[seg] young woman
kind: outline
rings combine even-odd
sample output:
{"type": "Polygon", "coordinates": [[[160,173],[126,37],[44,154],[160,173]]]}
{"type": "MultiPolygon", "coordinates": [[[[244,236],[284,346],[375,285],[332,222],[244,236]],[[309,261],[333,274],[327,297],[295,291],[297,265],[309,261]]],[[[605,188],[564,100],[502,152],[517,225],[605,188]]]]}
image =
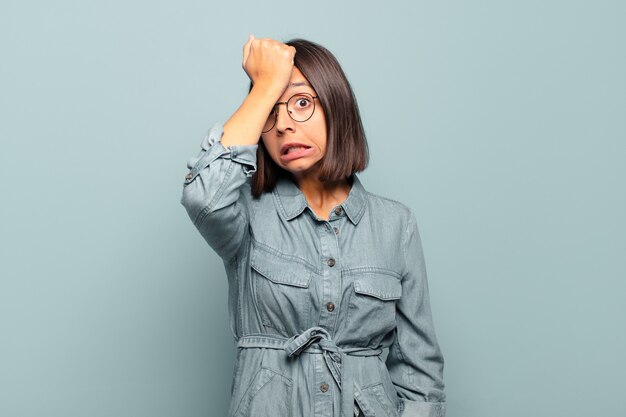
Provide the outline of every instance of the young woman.
{"type": "Polygon", "coordinates": [[[243,67],[251,81],[250,93],[224,126],[216,124],[202,141],[200,154],[190,160],[181,201],[202,236],[224,261],[229,283],[230,324],[237,348],[229,416],[280,417],[371,417],[440,417],[446,415],[442,376],[443,360],[433,328],[424,260],[415,217],[407,205],[367,192],[355,174],[365,169],[369,155],[358,108],[350,85],[334,56],[320,45],[299,39],[284,43],[250,36],[243,49],[243,67]],[[390,348],[385,360],[381,357],[384,348],[390,348]]]}

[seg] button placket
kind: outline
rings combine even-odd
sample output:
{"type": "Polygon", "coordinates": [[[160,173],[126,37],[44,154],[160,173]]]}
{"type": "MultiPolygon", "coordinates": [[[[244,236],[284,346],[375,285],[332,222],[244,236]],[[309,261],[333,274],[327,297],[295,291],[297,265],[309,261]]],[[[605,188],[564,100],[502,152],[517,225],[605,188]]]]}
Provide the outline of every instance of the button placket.
{"type": "MultiPolygon", "coordinates": [[[[320,253],[321,257],[320,261],[321,265],[320,274],[322,278],[319,296],[319,318],[318,325],[326,329],[332,334],[335,328],[338,317],[336,312],[341,292],[341,269],[338,263],[339,249],[338,241],[332,226],[332,221],[326,221],[322,224],[319,224],[320,253]]],[[[318,385],[323,382],[329,383],[329,381],[323,379],[318,382],[318,385]]]]}
{"type": "Polygon", "coordinates": [[[315,385],[319,388],[315,389],[314,395],[315,407],[314,417],[326,417],[332,415],[332,411],[333,405],[332,396],[329,396],[332,392],[329,381],[332,377],[325,362],[323,355],[312,355],[313,357],[315,373],[315,385]]]}

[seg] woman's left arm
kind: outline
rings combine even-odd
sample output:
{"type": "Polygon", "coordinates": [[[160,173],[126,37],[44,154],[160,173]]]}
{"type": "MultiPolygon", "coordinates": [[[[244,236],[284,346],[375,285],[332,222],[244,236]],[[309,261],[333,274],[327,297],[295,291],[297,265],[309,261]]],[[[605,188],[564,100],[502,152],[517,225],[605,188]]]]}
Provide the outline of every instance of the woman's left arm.
{"type": "Polygon", "coordinates": [[[402,417],[445,417],[445,399],[443,377],[444,360],[435,335],[430,305],[426,271],[422,247],[415,217],[411,211],[403,241],[405,269],[402,279],[402,296],[396,306],[396,316],[397,324],[395,340],[390,347],[386,363],[393,383],[404,407],[402,417]]]}

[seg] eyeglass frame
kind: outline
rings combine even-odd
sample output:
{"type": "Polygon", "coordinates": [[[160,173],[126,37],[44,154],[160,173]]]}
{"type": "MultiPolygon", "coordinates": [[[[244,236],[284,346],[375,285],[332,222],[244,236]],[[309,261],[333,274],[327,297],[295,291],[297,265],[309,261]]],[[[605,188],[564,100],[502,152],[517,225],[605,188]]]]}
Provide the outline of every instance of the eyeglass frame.
{"type": "MultiPolygon", "coordinates": [[[[316,107],[315,103],[315,99],[319,100],[319,96],[313,96],[309,93],[296,93],[290,97],[287,101],[280,102],[276,102],[272,108],[272,112],[278,105],[284,104],[286,106],[287,114],[294,122],[301,123],[308,121],[313,115],[316,107]],[[304,120],[300,121],[295,120],[291,115],[287,106],[287,105],[290,100],[299,95],[306,95],[311,97],[313,105],[313,110],[308,118],[304,120]]],[[[276,125],[278,116],[278,109],[274,114],[274,121],[271,127],[267,130],[262,131],[262,133],[267,133],[273,129],[276,125]]]]}

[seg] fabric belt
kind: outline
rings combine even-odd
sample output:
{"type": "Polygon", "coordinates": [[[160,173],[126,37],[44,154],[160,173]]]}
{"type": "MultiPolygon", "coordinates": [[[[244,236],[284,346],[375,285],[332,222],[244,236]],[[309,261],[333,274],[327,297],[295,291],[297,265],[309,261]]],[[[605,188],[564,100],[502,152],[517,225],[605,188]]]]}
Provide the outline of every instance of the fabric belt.
{"type": "Polygon", "coordinates": [[[371,408],[365,402],[360,390],[354,379],[354,371],[356,367],[356,357],[363,356],[376,356],[382,353],[382,349],[360,348],[339,348],[331,338],[327,330],[320,327],[314,326],[300,334],[285,339],[279,336],[263,334],[257,334],[247,335],[240,338],[237,345],[240,348],[261,348],[282,349],[286,351],[289,357],[298,357],[301,353],[322,354],[328,369],[342,392],[341,417],[353,417],[360,413],[355,403],[355,398],[364,413],[371,408]]]}

